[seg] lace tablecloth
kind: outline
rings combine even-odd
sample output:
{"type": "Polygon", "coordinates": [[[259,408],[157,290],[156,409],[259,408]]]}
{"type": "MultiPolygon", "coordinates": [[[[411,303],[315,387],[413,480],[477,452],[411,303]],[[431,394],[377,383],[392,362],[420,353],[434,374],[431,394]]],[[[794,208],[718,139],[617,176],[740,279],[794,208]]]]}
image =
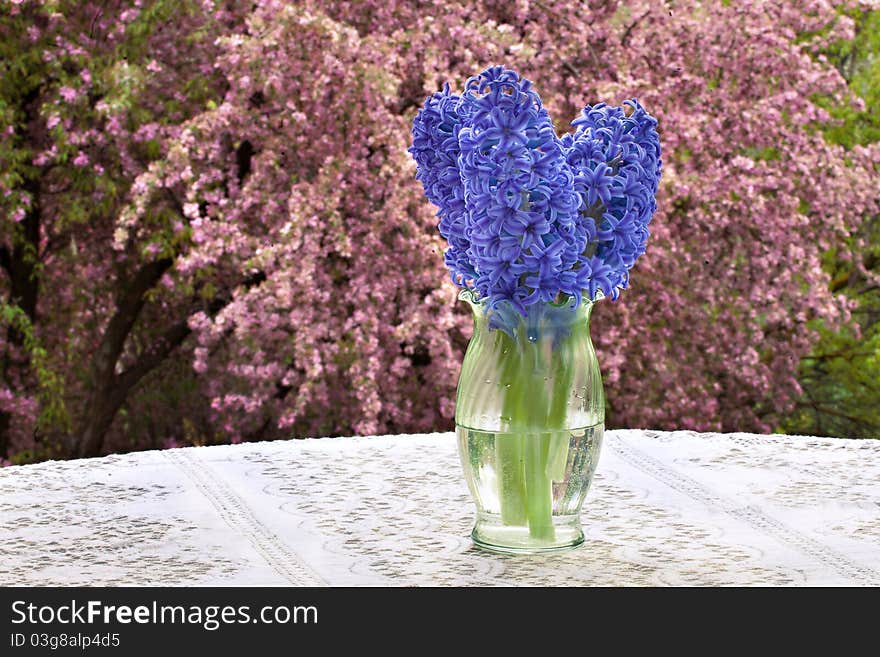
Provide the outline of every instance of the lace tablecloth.
{"type": "Polygon", "coordinates": [[[468,539],[474,509],[461,473],[453,434],[439,434],[303,440],[170,450],[0,469],[0,585],[880,585],[880,441],[628,430],[607,432],[596,478],[583,509],[586,544],[571,552],[534,556],[506,556],[479,550],[468,539]]]}

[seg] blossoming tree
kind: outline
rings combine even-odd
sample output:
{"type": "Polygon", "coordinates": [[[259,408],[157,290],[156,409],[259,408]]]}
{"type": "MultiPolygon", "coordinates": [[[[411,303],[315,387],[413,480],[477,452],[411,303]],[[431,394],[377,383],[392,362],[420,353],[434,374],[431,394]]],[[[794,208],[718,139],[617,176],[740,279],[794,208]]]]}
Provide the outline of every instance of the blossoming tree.
{"type": "Polygon", "coordinates": [[[0,457],[24,459],[161,445],[355,432],[414,431],[451,427],[454,385],[470,322],[444,277],[443,242],[407,151],[413,117],[426,96],[491,64],[504,63],[536,81],[561,133],[585,104],[637,97],[657,116],[664,147],[664,173],[647,253],[632,270],[633,288],[618,301],[598,304],[593,328],[611,402],[609,425],[764,431],[775,428],[798,396],[797,365],[814,340],[810,317],[847,322],[848,302],[830,291],[820,260],[825,249],[847,243],[866,215],[876,211],[877,148],[830,145],[817,127],[829,118],[816,97],[856,104],[839,73],[818,55],[828,40],[846,36],[852,25],[831,3],[607,2],[272,1],[250,3],[135,1],[112,4],[55,0],[0,0],[0,292],[0,457]]]}

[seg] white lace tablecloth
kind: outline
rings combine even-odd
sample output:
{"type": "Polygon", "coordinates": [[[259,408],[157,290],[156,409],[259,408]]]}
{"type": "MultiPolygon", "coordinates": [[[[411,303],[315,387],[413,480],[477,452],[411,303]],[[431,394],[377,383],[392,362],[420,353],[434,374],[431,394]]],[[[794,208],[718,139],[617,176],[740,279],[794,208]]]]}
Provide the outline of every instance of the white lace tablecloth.
{"type": "Polygon", "coordinates": [[[586,544],[571,552],[534,556],[506,556],[479,550],[470,542],[473,506],[461,473],[453,434],[439,434],[305,440],[169,450],[0,469],[0,585],[880,585],[880,441],[628,430],[607,432],[596,478],[583,509],[586,544]]]}

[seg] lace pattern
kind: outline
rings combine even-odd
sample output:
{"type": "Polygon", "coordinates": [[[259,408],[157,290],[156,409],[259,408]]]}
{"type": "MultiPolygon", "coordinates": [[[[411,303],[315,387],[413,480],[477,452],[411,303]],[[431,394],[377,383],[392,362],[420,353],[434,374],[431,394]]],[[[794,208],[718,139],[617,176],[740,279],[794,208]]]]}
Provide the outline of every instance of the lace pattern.
{"type": "Polygon", "coordinates": [[[572,552],[535,556],[498,555],[474,548],[469,539],[474,509],[462,476],[452,433],[291,441],[159,451],[1,469],[0,483],[0,585],[716,585],[880,585],[880,442],[802,437],[625,430],[607,432],[597,475],[582,512],[586,545],[572,552]]]}

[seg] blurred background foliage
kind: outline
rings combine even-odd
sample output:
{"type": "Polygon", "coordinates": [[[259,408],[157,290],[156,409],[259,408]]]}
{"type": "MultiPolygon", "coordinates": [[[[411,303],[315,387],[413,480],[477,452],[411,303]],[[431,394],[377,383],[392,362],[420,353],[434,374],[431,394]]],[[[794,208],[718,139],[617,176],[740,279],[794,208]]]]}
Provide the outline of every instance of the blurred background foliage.
{"type": "MultiPolygon", "coordinates": [[[[856,259],[840,259],[837,249],[831,249],[825,256],[825,266],[832,276],[832,291],[846,294],[853,302],[853,322],[840,330],[830,329],[823,320],[812,320],[821,337],[811,353],[801,362],[799,379],[804,391],[795,411],[781,429],[789,433],[880,438],[880,285],[870,279],[870,274],[880,272],[880,217],[875,216],[864,221],[862,229],[866,245],[856,259]]],[[[826,98],[817,99],[818,104],[827,108],[834,120],[824,130],[827,139],[848,148],[880,141],[880,10],[860,8],[845,11],[855,21],[855,39],[837,41],[824,53],[842,75],[850,87],[864,102],[862,108],[836,103],[826,98]]],[[[848,244],[845,252],[852,252],[852,244],[848,244]]]]}
{"type": "Polygon", "coordinates": [[[597,305],[593,333],[606,383],[609,427],[769,432],[880,438],[880,218],[873,213],[880,203],[880,3],[876,0],[823,1],[622,0],[257,0],[248,3],[216,0],[0,0],[0,465],[151,448],[310,436],[436,431],[452,428],[455,382],[471,325],[442,264],[443,243],[407,152],[413,116],[425,98],[448,80],[454,87],[489,64],[505,63],[535,81],[552,116],[573,117],[586,103],[638,97],[659,120],[665,165],[651,240],[620,303],[597,305]]]}

